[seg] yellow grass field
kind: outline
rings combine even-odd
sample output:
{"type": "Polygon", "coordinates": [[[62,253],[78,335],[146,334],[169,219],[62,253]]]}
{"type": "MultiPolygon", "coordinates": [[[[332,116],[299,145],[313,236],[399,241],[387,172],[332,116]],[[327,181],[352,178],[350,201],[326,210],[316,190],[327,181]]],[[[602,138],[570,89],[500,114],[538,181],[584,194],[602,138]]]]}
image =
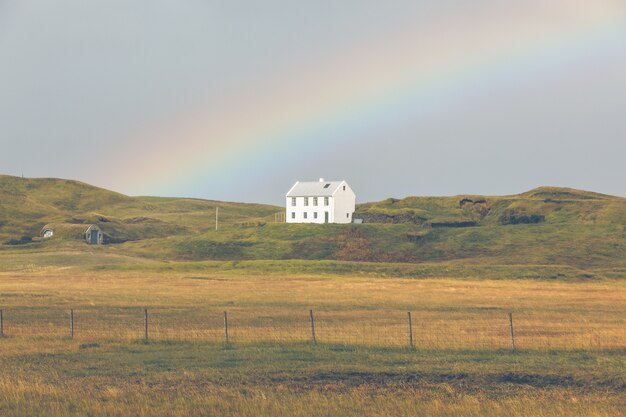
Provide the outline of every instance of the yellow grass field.
{"type": "Polygon", "coordinates": [[[625,405],[626,283],[618,280],[575,282],[524,280],[417,279],[362,276],[247,274],[172,271],[168,272],[83,269],[72,267],[52,267],[0,273],[0,298],[5,336],[0,342],[0,415],[37,416],[95,415],[116,416],[226,416],[328,416],[335,415],[430,416],[566,416],[571,415],[618,416],[625,405]],[[409,349],[407,312],[412,311],[414,350],[409,349]],[[223,311],[229,312],[229,344],[224,344],[223,311]],[[317,346],[311,345],[310,309],[315,316],[317,346]],[[512,351],[508,313],[513,312],[516,351],[512,351]],[[69,309],[75,310],[74,339],[69,338],[69,309]],[[144,340],[144,307],[149,312],[149,341],[144,340]]]}
{"type": "Polygon", "coordinates": [[[87,339],[112,338],[136,339],[144,336],[144,307],[149,311],[149,335],[157,339],[221,341],[224,337],[223,312],[227,311],[229,320],[229,340],[246,342],[279,341],[306,341],[311,339],[310,309],[314,310],[316,339],[320,342],[404,347],[409,343],[407,312],[412,312],[413,343],[418,348],[510,348],[511,340],[508,313],[512,311],[516,346],[525,349],[612,349],[626,346],[626,292],[622,281],[581,282],[577,283],[535,281],[472,281],[468,280],[376,278],[320,276],[238,275],[129,272],[83,272],[75,270],[57,270],[31,273],[2,273],[0,284],[0,295],[4,312],[4,333],[13,336],[68,336],[69,311],[74,309],[76,338],[87,339]]]}

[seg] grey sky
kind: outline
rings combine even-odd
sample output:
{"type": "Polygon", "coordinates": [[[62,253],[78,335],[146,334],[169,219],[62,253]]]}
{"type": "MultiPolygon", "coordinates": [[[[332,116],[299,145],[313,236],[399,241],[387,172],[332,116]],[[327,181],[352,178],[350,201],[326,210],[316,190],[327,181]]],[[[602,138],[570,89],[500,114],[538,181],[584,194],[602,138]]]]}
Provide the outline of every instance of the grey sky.
{"type": "MultiPolygon", "coordinates": [[[[294,179],[348,179],[362,201],[410,195],[485,194],[513,194],[541,185],[567,186],[626,196],[626,38],[609,37],[571,42],[566,58],[553,65],[531,55],[523,77],[505,73],[501,84],[488,82],[457,100],[447,100],[440,111],[410,113],[410,104],[402,108],[407,114],[392,124],[378,123],[367,130],[345,127],[328,136],[321,151],[312,137],[293,147],[267,143],[277,151],[259,154],[253,165],[245,162],[226,165],[218,182],[211,173],[194,170],[194,179],[177,174],[181,166],[160,160],[154,149],[189,147],[188,153],[193,155],[196,144],[171,134],[147,139],[144,133],[175,125],[200,108],[215,109],[227,102],[236,110],[238,100],[255,104],[253,97],[262,97],[267,86],[310,77],[300,74],[328,74],[329,85],[340,85],[341,78],[333,79],[332,65],[344,58],[342,75],[348,67],[356,76],[369,69],[361,63],[385,64],[387,52],[409,36],[426,36],[459,21],[471,32],[489,15],[506,22],[517,2],[485,0],[469,3],[457,1],[295,1],[38,0],[0,0],[0,173],[38,177],[61,177],[77,179],[130,194],[154,194],[279,203],[294,179]],[[114,170],[132,178],[129,160],[140,170],[149,165],[159,165],[176,180],[171,184],[122,181],[114,170]],[[362,59],[351,66],[351,51],[362,59]]],[[[580,19],[583,30],[592,24],[583,20],[587,6],[540,11],[540,0],[531,0],[520,37],[557,27],[566,19],[580,19]]],[[[620,22],[626,26],[626,4],[616,0],[599,0],[597,8],[625,17],[620,22]]],[[[307,106],[307,88],[303,86],[301,94],[286,106],[307,106]]],[[[230,139],[210,136],[211,146],[230,139]]],[[[441,38],[433,36],[427,43],[437,46],[441,38]]],[[[432,58],[426,53],[419,58],[426,62],[432,58]]],[[[241,112],[242,124],[251,115],[241,112]]],[[[493,48],[501,33],[493,34],[493,48]]]]}

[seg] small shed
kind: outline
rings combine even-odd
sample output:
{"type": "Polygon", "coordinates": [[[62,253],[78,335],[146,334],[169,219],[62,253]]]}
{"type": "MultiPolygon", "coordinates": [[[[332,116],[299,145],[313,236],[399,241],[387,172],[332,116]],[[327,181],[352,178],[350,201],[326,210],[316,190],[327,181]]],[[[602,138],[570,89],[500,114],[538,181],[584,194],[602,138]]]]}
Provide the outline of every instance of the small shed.
{"type": "Polygon", "coordinates": [[[54,236],[54,229],[53,229],[49,227],[48,228],[44,227],[41,232],[41,237],[46,238],[44,239],[50,238],[54,236]]]}
{"type": "Polygon", "coordinates": [[[103,234],[100,228],[96,225],[90,225],[85,232],[85,239],[88,244],[95,245],[99,245],[103,243],[103,234]]]}

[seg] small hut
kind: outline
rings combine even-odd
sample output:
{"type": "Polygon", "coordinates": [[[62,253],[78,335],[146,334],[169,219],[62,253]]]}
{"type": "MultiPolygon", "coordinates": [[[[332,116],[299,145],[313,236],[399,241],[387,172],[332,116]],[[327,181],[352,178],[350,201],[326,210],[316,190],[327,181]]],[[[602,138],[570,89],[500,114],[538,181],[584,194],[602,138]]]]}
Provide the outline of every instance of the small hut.
{"type": "Polygon", "coordinates": [[[88,244],[95,245],[99,245],[103,243],[103,234],[100,228],[96,225],[90,225],[85,232],[85,239],[88,244]]]}
{"type": "Polygon", "coordinates": [[[83,239],[83,238],[87,225],[78,224],[60,223],[49,223],[42,228],[40,232],[40,236],[45,239],[56,238],[63,240],[68,240],[83,239]]]}

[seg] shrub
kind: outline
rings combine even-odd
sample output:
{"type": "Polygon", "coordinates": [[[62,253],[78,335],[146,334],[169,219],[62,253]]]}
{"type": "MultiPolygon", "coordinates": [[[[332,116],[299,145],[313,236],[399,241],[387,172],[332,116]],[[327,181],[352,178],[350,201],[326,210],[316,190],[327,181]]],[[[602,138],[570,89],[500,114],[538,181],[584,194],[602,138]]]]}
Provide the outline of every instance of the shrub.
{"type": "Polygon", "coordinates": [[[520,214],[515,212],[511,210],[506,212],[501,216],[499,220],[502,225],[528,224],[534,224],[541,223],[545,221],[545,216],[538,214],[520,214]]]}
{"type": "Polygon", "coordinates": [[[27,244],[32,242],[32,238],[29,236],[22,236],[21,238],[17,239],[12,239],[6,242],[7,245],[20,245],[27,244]]]}

